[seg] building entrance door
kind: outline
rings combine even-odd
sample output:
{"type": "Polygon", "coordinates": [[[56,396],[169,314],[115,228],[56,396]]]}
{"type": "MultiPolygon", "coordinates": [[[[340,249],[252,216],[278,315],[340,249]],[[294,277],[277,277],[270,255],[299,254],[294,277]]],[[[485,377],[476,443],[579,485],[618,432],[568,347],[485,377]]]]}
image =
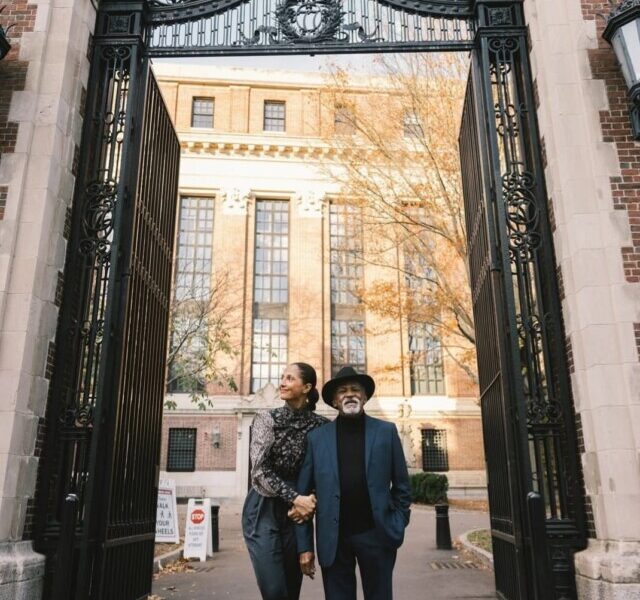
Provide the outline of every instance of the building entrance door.
{"type": "Polygon", "coordinates": [[[521,0],[157,0],[101,3],[96,27],[79,174],[77,179],[50,403],[48,408],[46,448],[39,477],[37,547],[47,555],[48,597],[135,600],[150,593],[166,343],[177,194],[179,145],[149,67],[150,57],[189,56],[427,51],[469,51],[473,58],[460,136],[460,146],[479,368],[497,591],[501,598],[527,600],[576,598],[572,553],[584,545],[583,498],[553,250],[521,0]]]}

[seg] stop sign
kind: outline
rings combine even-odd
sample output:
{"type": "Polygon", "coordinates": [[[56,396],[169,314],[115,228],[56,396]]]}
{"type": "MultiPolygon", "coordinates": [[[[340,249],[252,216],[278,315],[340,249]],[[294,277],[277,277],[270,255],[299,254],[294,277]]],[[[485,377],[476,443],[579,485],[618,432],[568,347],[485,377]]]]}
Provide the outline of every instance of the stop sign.
{"type": "Polygon", "coordinates": [[[205,518],[205,512],[201,509],[196,509],[194,510],[193,510],[190,517],[193,524],[199,524],[203,522],[205,518]]]}

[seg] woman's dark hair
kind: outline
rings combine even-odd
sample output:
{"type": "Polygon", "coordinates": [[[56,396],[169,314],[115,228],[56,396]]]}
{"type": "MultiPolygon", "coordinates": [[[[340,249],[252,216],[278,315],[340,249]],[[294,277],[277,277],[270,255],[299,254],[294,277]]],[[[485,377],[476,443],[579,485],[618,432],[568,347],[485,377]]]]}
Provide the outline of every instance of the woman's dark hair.
{"type": "Polygon", "coordinates": [[[319,393],[316,387],[317,383],[317,375],[315,369],[309,364],[302,362],[295,362],[294,364],[298,369],[303,383],[312,385],[307,397],[310,410],[315,410],[317,402],[319,398],[319,393]]]}

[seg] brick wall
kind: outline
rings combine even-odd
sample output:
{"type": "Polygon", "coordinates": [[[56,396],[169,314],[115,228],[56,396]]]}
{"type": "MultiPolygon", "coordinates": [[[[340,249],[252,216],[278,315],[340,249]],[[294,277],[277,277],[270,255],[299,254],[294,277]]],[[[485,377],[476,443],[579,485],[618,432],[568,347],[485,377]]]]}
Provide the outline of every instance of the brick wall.
{"type": "MultiPolygon", "coordinates": [[[[629,105],[626,85],[612,49],[602,37],[605,21],[597,15],[607,15],[611,9],[611,4],[606,0],[582,0],[581,4],[584,19],[595,21],[597,33],[598,47],[589,51],[589,60],[593,77],[604,81],[609,105],[607,110],[600,111],[600,118],[603,141],[615,144],[621,171],[620,176],[610,178],[611,187],[615,210],[626,211],[628,216],[631,234],[631,245],[621,248],[621,256],[626,282],[640,284],[640,145],[633,139],[629,117],[629,105]]],[[[640,336],[636,336],[636,344],[640,358],[640,336]]],[[[637,333],[640,324],[636,322],[635,327],[637,333]]]]}
{"type": "Polygon", "coordinates": [[[204,413],[192,416],[171,415],[166,413],[163,420],[160,468],[166,471],[168,444],[168,436],[169,428],[197,428],[196,447],[196,471],[235,470],[236,466],[237,431],[237,419],[233,417],[220,417],[208,416],[204,413]],[[215,426],[220,428],[220,447],[214,449],[210,435],[215,426]]]}
{"type": "MultiPolygon", "coordinates": [[[[447,433],[447,442],[448,462],[450,470],[485,470],[485,465],[481,419],[458,418],[456,419],[436,419],[419,423],[417,430],[428,429],[444,429],[447,433]]],[[[418,457],[418,465],[422,465],[421,447],[418,457]]],[[[421,435],[419,430],[417,435],[421,435]]]]}
{"type": "MultiPolygon", "coordinates": [[[[12,47],[9,53],[0,63],[0,125],[0,161],[3,154],[14,152],[17,140],[18,130],[18,123],[9,121],[9,110],[13,91],[24,91],[27,72],[28,62],[18,60],[18,55],[22,34],[34,30],[37,5],[17,0],[9,0],[5,9],[0,15],[0,22],[5,29],[11,27],[7,34],[8,39],[12,47]]],[[[4,213],[4,206],[0,212],[4,213]]],[[[3,192],[0,188],[0,197],[3,192]]]]}

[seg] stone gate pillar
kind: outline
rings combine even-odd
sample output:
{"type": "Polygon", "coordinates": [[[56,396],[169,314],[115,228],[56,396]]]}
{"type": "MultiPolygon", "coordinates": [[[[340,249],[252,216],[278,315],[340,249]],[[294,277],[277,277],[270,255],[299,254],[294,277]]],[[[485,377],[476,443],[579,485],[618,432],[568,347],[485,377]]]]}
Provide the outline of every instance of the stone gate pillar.
{"type": "Polygon", "coordinates": [[[524,10],[530,33],[532,68],[538,94],[538,115],[545,152],[545,171],[553,210],[555,243],[572,384],[576,407],[580,450],[586,488],[588,548],[576,556],[578,592],[581,599],[613,600],[640,597],[640,336],[640,230],[638,226],[639,205],[640,146],[631,135],[626,86],[611,47],[601,37],[605,22],[604,18],[618,2],[583,0],[526,0],[524,10]]]}

